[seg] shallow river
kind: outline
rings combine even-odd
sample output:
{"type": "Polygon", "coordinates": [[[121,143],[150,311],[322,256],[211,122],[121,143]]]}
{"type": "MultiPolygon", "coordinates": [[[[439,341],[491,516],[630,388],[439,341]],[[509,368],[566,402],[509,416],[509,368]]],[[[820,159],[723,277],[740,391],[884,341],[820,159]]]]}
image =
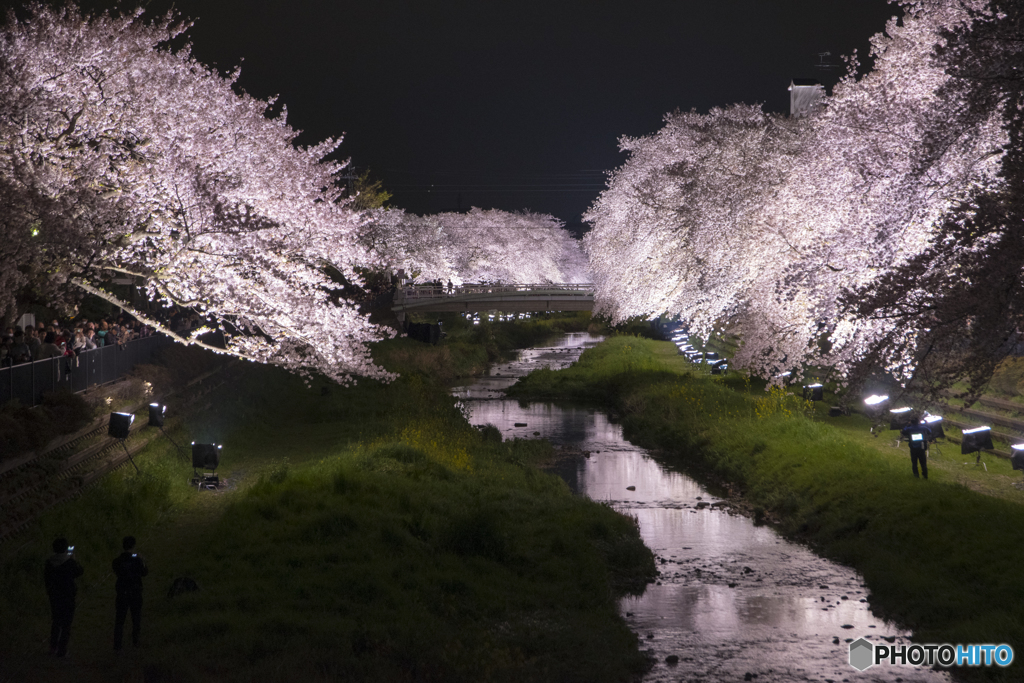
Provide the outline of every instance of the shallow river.
{"type": "Polygon", "coordinates": [[[452,391],[468,405],[473,424],[494,424],[507,437],[547,438],[559,446],[572,446],[590,453],[557,471],[574,490],[638,518],[644,542],[656,553],[661,577],[641,597],[624,599],[620,606],[631,629],[639,634],[657,662],[644,681],[861,681],[949,681],[947,674],[909,666],[874,666],[861,673],[848,665],[848,642],[862,636],[875,643],[909,643],[908,634],[871,614],[866,602],[867,590],[857,572],[823,559],[802,546],[787,541],[769,527],[755,526],[749,518],[731,512],[727,503],[675,468],[623,439],[621,428],[599,411],[538,402],[522,407],[518,401],[503,399],[503,391],[519,377],[538,367],[564,368],[600,339],[584,334],[569,334],[554,346],[524,350],[518,360],[492,367],[488,376],[452,391]],[[670,654],[679,657],[678,664],[665,663],[670,654]]]}

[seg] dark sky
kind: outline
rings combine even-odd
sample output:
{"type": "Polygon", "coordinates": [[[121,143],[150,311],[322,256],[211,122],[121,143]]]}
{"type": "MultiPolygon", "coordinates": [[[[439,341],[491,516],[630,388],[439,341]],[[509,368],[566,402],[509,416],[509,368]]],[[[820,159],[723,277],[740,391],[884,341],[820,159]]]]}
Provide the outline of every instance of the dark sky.
{"type": "MultiPolygon", "coordinates": [[[[344,134],[341,158],[351,157],[359,172],[368,168],[395,194],[391,204],[419,213],[470,208],[528,209],[556,215],[574,228],[603,185],[604,172],[622,163],[617,137],[656,132],[664,114],[677,108],[702,110],[739,101],[763,103],[768,111],[787,111],[790,77],[816,77],[830,84],[840,73],[817,70],[818,53],[830,51],[834,62],[857,47],[866,56],[868,41],[899,8],[882,0],[658,0],[503,2],[488,0],[399,1],[174,0],[176,9],[197,21],[191,32],[196,56],[225,70],[243,60],[241,86],[258,98],[277,94],[288,107],[290,124],[304,131],[303,143],[344,134]]],[[[151,0],[151,11],[171,6],[169,0],[151,0]]],[[[109,0],[84,0],[87,7],[110,6],[109,0]]]]}

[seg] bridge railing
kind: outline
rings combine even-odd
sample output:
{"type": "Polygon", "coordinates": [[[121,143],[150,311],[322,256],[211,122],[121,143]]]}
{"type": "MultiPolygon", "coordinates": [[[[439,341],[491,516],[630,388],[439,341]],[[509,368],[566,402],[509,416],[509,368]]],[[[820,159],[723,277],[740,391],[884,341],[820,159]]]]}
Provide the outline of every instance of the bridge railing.
{"type": "Polygon", "coordinates": [[[447,286],[427,285],[419,285],[400,287],[398,292],[400,297],[407,299],[424,299],[475,294],[490,294],[543,292],[548,293],[554,291],[563,292],[569,295],[577,294],[583,296],[593,294],[594,285],[590,284],[562,284],[541,283],[537,284],[511,284],[505,285],[467,284],[459,286],[453,286],[449,292],[447,286]]]}

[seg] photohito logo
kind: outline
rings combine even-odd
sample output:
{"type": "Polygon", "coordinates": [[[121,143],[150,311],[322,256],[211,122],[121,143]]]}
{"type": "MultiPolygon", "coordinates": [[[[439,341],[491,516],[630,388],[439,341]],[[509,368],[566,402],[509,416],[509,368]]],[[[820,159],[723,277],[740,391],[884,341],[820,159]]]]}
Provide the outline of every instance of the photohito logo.
{"type": "Polygon", "coordinates": [[[942,667],[959,666],[1009,666],[1014,658],[1014,652],[1011,646],[1005,644],[961,645],[940,644],[884,645],[874,644],[862,637],[850,643],[849,654],[849,664],[861,672],[874,665],[884,663],[917,666],[930,666],[937,665],[942,667]]]}

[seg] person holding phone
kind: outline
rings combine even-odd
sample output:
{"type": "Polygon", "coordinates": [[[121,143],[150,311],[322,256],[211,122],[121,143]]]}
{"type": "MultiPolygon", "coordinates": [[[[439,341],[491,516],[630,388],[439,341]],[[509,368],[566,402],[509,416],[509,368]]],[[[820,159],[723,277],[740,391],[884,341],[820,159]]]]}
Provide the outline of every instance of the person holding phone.
{"type": "Polygon", "coordinates": [[[114,649],[119,651],[122,647],[124,623],[130,610],[132,618],[132,646],[138,646],[141,632],[142,580],[148,573],[148,567],[140,555],[135,552],[136,539],[132,536],[125,536],[122,543],[123,551],[113,562],[113,570],[116,577],[116,591],[114,649]]]}
{"type": "Polygon", "coordinates": [[[73,558],[74,546],[69,546],[67,539],[60,536],[52,542],[53,555],[46,562],[44,568],[44,581],[51,608],[51,629],[50,644],[51,652],[58,657],[63,657],[67,654],[71,624],[74,616],[77,591],[75,580],[84,573],[83,567],[73,558]]]}

